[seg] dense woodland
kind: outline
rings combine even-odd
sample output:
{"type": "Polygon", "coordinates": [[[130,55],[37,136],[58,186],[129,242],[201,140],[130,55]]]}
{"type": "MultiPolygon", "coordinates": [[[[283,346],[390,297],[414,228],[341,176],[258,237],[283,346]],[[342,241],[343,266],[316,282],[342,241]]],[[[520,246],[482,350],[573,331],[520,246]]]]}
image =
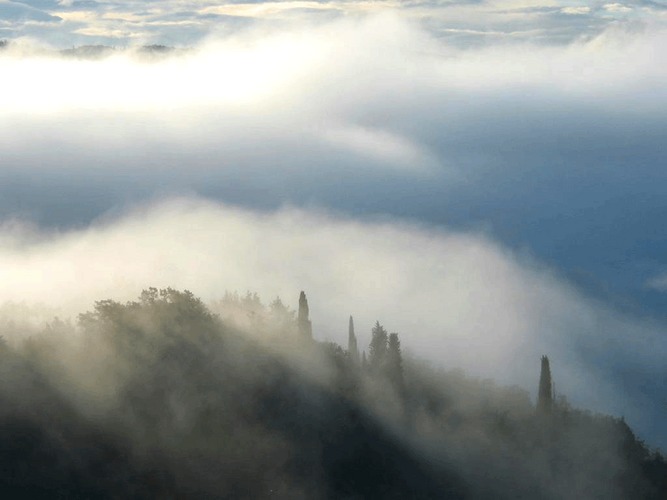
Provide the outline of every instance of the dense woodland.
{"type": "Polygon", "coordinates": [[[0,491],[3,498],[199,498],[371,499],[390,498],[476,499],[667,498],[667,462],[637,439],[624,420],[571,408],[564,399],[553,399],[549,360],[543,357],[541,375],[535,367],[540,400],[533,405],[527,392],[476,379],[455,370],[445,370],[402,356],[400,336],[375,323],[369,346],[358,346],[353,319],[349,317],[347,347],[314,340],[306,296],[302,292],[296,312],[277,299],[266,307],[255,294],[229,294],[209,308],[189,292],[149,288],[134,302],[99,301],[75,322],[55,320],[44,326],[5,317],[0,324],[4,340],[0,354],[0,491]]]}

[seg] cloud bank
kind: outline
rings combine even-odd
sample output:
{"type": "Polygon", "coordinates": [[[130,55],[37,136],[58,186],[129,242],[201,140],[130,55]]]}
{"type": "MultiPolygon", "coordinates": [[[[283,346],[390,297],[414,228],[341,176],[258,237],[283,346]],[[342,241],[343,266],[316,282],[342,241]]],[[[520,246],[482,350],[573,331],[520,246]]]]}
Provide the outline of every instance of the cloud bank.
{"type": "MultiPolygon", "coordinates": [[[[553,359],[558,389],[582,406],[622,413],[646,435],[664,435],[659,426],[664,399],[660,363],[665,353],[664,320],[637,319],[608,297],[642,301],[653,316],[664,306],[664,296],[645,284],[664,269],[667,243],[663,233],[665,174],[655,166],[664,164],[665,99],[663,58],[666,35],[658,20],[655,24],[609,23],[565,46],[517,36],[503,44],[459,44],[421,20],[394,11],[274,26],[259,23],[225,38],[208,32],[202,45],[161,58],[119,49],[101,60],[79,60],[34,50],[27,40],[11,44],[0,55],[0,72],[11,77],[0,82],[0,216],[4,219],[1,300],[39,301],[77,313],[102,297],[132,298],[147,285],[184,287],[211,299],[226,289],[256,290],[266,298],[309,290],[315,321],[334,326],[352,312],[363,329],[379,318],[401,333],[406,345],[444,366],[461,365],[475,373],[533,389],[537,358],[546,351],[553,359]],[[204,204],[165,204],[127,217],[128,208],[175,195],[222,200],[227,208],[204,204]],[[301,208],[281,212],[285,204],[301,208]]],[[[589,22],[587,16],[601,9],[550,12],[519,5],[501,16],[589,22]]],[[[317,334],[340,340],[339,330],[328,326],[317,334]]],[[[425,4],[409,4],[417,12],[434,8],[425,4]]],[[[463,4],[445,8],[453,18],[463,4]]],[[[58,7],[76,13],[75,2],[58,7]]],[[[88,3],[86,9],[117,7],[88,3]]]]}
{"type": "Polygon", "coordinates": [[[89,309],[94,299],[130,299],[147,286],[186,288],[208,300],[220,299],[226,290],[257,291],[267,302],[279,294],[293,308],[300,289],[308,291],[315,337],[344,343],[348,316],[353,313],[362,345],[368,344],[371,327],[378,318],[391,331],[399,331],[405,349],[444,368],[459,368],[533,391],[537,383],[539,355],[550,354],[558,392],[587,408],[624,414],[645,435],[657,431],[660,407],[636,389],[636,383],[645,383],[661,372],[665,352],[664,329],[624,317],[581,294],[550,271],[503,248],[482,234],[451,232],[399,222],[362,222],[289,208],[265,215],[196,200],[175,200],[137,210],[118,219],[86,229],[57,234],[43,234],[7,227],[2,233],[0,300],[47,304],[65,315],[89,309]],[[632,374],[636,380],[615,378],[617,372],[632,374]]]}
{"type": "Polygon", "coordinates": [[[662,231],[663,193],[667,180],[658,165],[667,160],[664,146],[665,114],[664,66],[654,63],[663,57],[666,33],[659,24],[638,28],[618,23],[596,36],[559,47],[524,41],[462,49],[401,15],[386,13],[320,23],[304,23],[285,29],[256,28],[224,38],[213,38],[194,49],[155,59],[118,50],[100,61],[26,54],[26,46],[10,46],[0,59],[2,74],[13,75],[0,84],[0,154],[3,160],[0,211],[3,217],[24,217],[44,225],[83,225],[111,210],[155,196],[194,193],[240,205],[273,209],[285,203],[324,206],[351,214],[386,213],[460,227],[485,227],[509,247],[528,249],[590,290],[622,303],[628,294],[656,314],[667,304],[646,283],[664,269],[665,240],[654,236],[662,231]]]}

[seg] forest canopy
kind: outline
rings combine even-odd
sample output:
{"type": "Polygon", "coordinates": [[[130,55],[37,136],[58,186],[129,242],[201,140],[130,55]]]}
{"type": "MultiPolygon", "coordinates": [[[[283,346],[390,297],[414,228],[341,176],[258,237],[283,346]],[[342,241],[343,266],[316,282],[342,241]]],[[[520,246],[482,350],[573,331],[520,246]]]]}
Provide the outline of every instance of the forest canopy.
{"type": "MultiPolygon", "coordinates": [[[[667,465],[663,457],[638,440],[623,419],[575,409],[552,393],[549,360],[543,357],[538,404],[534,404],[525,390],[471,377],[456,369],[437,368],[403,354],[399,333],[389,332],[378,320],[372,328],[368,347],[359,345],[352,316],[348,323],[348,346],[319,341],[312,327],[306,295],[302,292],[296,312],[278,297],[265,306],[256,294],[229,293],[209,307],[189,291],[148,288],[134,301],[124,303],[101,299],[75,322],[56,319],[42,328],[4,323],[0,368],[0,461],[5,472],[0,479],[0,491],[5,497],[130,498],[604,498],[664,498],[667,492],[667,465]]],[[[344,328],[348,312],[341,312],[341,324],[344,328]]]]}

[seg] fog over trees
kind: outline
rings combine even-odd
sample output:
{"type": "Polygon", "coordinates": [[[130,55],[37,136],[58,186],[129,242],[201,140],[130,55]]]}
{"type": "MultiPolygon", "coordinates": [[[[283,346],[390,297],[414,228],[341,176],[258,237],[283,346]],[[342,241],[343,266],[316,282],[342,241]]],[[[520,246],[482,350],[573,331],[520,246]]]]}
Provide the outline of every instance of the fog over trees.
{"type": "Polygon", "coordinates": [[[667,2],[346,2],[0,0],[0,499],[276,499],[667,500],[667,281],[666,194],[667,64],[667,2]]]}
{"type": "MultiPolygon", "coordinates": [[[[278,297],[265,306],[257,294],[226,293],[222,299],[208,306],[189,291],[149,288],[128,304],[102,299],[74,322],[55,319],[44,327],[7,321],[0,324],[4,339],[0,349],[0,492],[4,498],[374,498],[545,498],[636,498],[659,499],[667,497],[667,464],[662,455],[637,439],[623,419],[571,408],[564,397],[556,397],[552,386],[558,377],[558,361],[545,356],[535,365],[536,405],[524,388],[499,386],[490,380],[480,380],[452,367],[435,367],[403,353],[399,333],[390,333],[378,320],[368,333],[370,342],[360,355],[358,342],[366,337],[349,315],[347,350],[335,343],[317,340],[317,319],[310,317],[307,295],[301,291],[296,312],[278,297]]],[[[350,311],[341,311],[341,330],[350,311]]]]}

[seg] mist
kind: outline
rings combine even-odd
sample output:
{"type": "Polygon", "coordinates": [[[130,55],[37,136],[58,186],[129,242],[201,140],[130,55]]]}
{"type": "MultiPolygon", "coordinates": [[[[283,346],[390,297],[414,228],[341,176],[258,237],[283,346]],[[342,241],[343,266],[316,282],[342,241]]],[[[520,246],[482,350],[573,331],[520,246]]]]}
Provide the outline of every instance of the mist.
{"type": "Polygon", "coordinates": [[[408,351],[441,367],[463,369],[470,374],[520,386],[532,393],[536,388],[535,360],[545,351],[552,357],[559,392],[586,408],[623,415],[641,432],[659,440],[659,405],[651,409],[649,392],[635,386],[659,379],[662,368],[665,331],[657,325],[621,315],[577,290],[554,272],[529,257],[513,253],[481,232],[461,233],[395,220],[358,221],[322,212],[286,208],[273,213],[251,212],[200,200],[179,199],[141,207],[87,229],[45,233],[16,225],[3,231],[1,301],[48,305],[56,316],[73,318],[100,298],[128,301],[147,285],[191,290],[210,303],[222,298],[226,292],[256,292],[267,300],[279,296],[289,305],[300,289],[309,290],[315,338],[344,343],[347,315],[354,314],[361,342],[369,342],[370,328],[378,318],[400,334],[408,351]],[[632,372],[636,379],[616,378],[617,372],[632,372]]]}
{"type": "Polygon", "coordinates": [[[0,154],[2,158],[0,209],[3,218],[20,217],[48,227],[80,227],[130,204],[170,196],[201,196],[242,207],[275,210],[285,204],[320,207],[353,216],[388,215],[466,230],[483,228],[512,250],[530,252],[590,293],[628,312],[664,317],[666,295],[647,285],[664,272],[664,243],[659,239],[665,174],[654,166],[664,162],[664,68],[653,61],[661,59],[666,34],[660,24],[612,24],[598,33],[564,44],[541,44],[522,39],[510,43],[460,47],[394,11],[323,22],[305,21],[290,27],[259,25],[223,37],[212,33],[193,47],[149,58],[132,48],[114,50],[97,61],[60,56],[57,51],[32,50],[26,41],[16,41],[3,50],[0,65],[3,74],[13,75],[1,83],[0,154]]]}
{"type": "MultiPolygon", "coordinates": [[[[144,289],[137,299],[123,303],[106,298],[73,321],[56,319],[43,326],[16,332],[2,324],[0,396],[5,471],[0,488],[10,494],[45,498],[57,491],[70,497],[236,496],[302,498],[376,497],[508,498],[537,494],[544,498],[586,496],[659,498],[664,484],[664,459],[637,439],[624,420],[573,409],[562,395],[556,400],[543,394],[544,358],[537,411],[526,391],[466,375],[459,369],[434,368],[410,355],[403,356],[398,333],[389,334],[388,352],[381,349],[388,332],[376,321],[367,353],[360,357],[355,343],[345,350],[335,343],[314,340],[306,295],[300,293],[298,314],[276,298],[267,308],[255,294],[227,293],[213,304],[215,315],[192,292],[152,288],[144,289]]],[[[354,338],[354,325],[350,318],[348,336],[354,338]]]]}
{"type": "MultiPolygon", "coordinates": [[[[621,491],[652,491],[643,481],[665,464],[650,448],[667,446],[664,413],[667,334],[664,222],[666,102],[664,55],[667,40],[662,11],[654,4],[574,6],[407,2],[401,5],[348,2],[230,4],[165,2],[145,10],[142,2],[26,2],[1,2],[0,87],[0,329],[7,381],[0,393],[21,435],[44,436],[47,450],[77,465],[83,444],[77,421],[112,459],[105,487],[108,495],[232,495],[253,495],[306,498],[388,494],[339,482],[339,456],[382,457],[396,467],[368,482],[394,484],[396,496],[421,483],[417,496],[450,494],[452,498],[501,498],[509,492],[562,499],[565,492],[623,498],[621,491]],[[369,354],[375,322],[400,335],[406,377],[401,383],[356,365],[347,344],[349,315],[353,316],[360,348],[369,354]],[[552,427],[536,411],[539,357],[549,355],[555,388],[552,427]],[[292,343],[297,299],[302,289],[308,296],[314,343],[292,343]],[[36,408],[52,404],[65,441],[58,442],[36,408]],[[201,465],[209,462],[242,472],[218,480],[201,465]],[[576,474],[552,463],[568,463],[573,453],[582,464],[576,474]],[[589,465],[587,452],[609,458],[589,465]],[[610,476],[624,478],[617,492],[610,476]],[[318,434],[340,437],[318,443],[318,434]]],[[[97,491],[82,478],[81,491],[97,491]]]]}

